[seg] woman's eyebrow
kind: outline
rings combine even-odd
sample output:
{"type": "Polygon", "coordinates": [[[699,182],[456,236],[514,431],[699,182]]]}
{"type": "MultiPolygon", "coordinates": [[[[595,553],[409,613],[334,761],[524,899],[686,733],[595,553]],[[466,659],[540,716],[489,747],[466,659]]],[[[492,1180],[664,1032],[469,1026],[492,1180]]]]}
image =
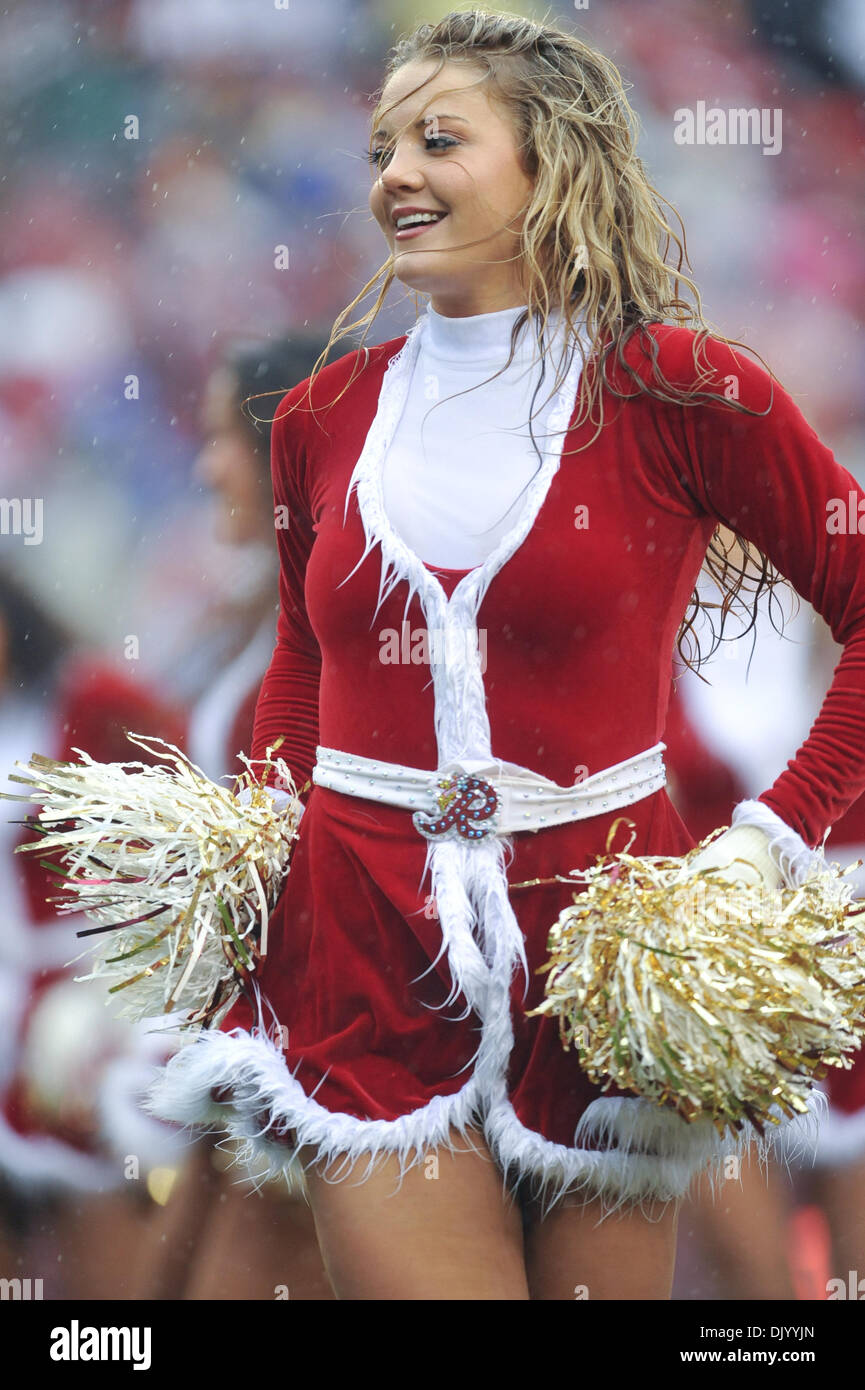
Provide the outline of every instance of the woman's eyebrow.
{"type": "MultiPolygon", "coordinates": [[[[451,115],[441,113],[436,115],[429,115],[422,117],[414,123],[414,128],[418,128],[429,124],[433,121],[442,120],[456,120],[468,124],[469,122],[463,117],[451,114],[451,115]]],[[[373,132],[373,137],[383,136],[387,136],[387,131],[384,127],[380,127],[373,132]]]]}

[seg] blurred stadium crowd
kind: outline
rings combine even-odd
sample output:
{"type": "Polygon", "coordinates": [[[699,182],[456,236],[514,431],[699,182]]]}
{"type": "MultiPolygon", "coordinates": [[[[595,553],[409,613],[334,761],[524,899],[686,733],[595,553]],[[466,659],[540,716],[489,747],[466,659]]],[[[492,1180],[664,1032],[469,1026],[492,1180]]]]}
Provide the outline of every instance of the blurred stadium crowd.
{"type": "MultiPolygon", "coordinates": [[[[238,500],[218,473],[227,397],[219,396],[219,368],[231,358],[244,391],[286,389],[303,352],[307,374],[337,315],[380,266],[386,251],[368,209],[368,114],[389,45],[416,23],[459,7],[430,0],[67,0],[8,0],[0,17],[0,122],[3,134],[0,262],[0,490],[4,498],[43,499],[40,543],[5,529],[0,538],[0,739],[5,769],[35,751],[42,725],[31,715],[46,691],[21,655],[30,640],[21,605],[32,602],[66,654],[99,661],[98,675],[66,675],[46,716],[60,733],[81,732],[114,674],[124,683],[124,714],[165,708],[162,729],[173,738],[194,709],[225,751],[239,725],[203,703],[232,662],[247,703],[275,615],[274,553],[267,524],[237,525],[238,500]],[[275,356],[256,387],[255,354],[270,346],[275,356]]],[[[710,323],[758,350],[846,469],[865,482],[865,205],[862,198],[865,7],[853,0],[593,0],[586,6],[513,0],[500,8],[569,24],[618,63],[643,126],[640,151],[656,186],[682,215],[694,273],[710,323]],[[710,106],[781,109],[784,142],[775,156],[755,146],[676,144],[673,113],[700,101],[710,106]]],[[[684,704],[710,756],[729,768],[733,796],[754,795],[768,787],[810,728],[839,649],[804,602],[780,639],[764,613],[749,673],[750,637],[723,647],[705,673],[712,684],[682,680],[684,704]]],[[[737,1252],[715,1257],[692,1238],[677,1284],[676,1297],[724,1297],[737,1288],[737,1252]]],[[[36,1227],[15,1222],[17,1183],[3,1173],[9,1261],[20,1262],[36,1227]]],[[[416,316],[413,301],[397,285],[375,330],[377,342],[403,331],[416,316]]],[[[813,1270],[822,1227],[802,1221],[803,1240],[813,1270]]],[[[62,1239],[59,1214],[39,1237],[43,1251],[62,1239]]],[[[232,770],[229,752],[211,756],[211,776],[232,770]]],[[[61,1203],[67,1240],[82,1226],[61,1203]]],[[[167,1138],[152,1165],[177,1161],[167,1138]]],[[[54,1296],[81,1293],[83,1283],[52,1286],[54,1296]]],[[[820,1297],[800,1279],[788,1296],[820,1297]]],[[[273,417],[277,395],[265,400],[260,415],[273,417]]]]}

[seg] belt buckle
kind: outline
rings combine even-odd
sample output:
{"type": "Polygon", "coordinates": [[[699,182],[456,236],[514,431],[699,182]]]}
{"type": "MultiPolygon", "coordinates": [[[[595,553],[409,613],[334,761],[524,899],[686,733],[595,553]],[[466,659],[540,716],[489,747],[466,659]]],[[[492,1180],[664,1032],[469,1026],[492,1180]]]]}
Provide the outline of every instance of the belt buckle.
{"type": "Polygon", "coordinates": [[[477,843],[495,831],[498,822],[499,800],[498,794],[490,782],[476,775],[463,771],[455,771],[439,777],[435,785],[439,789],[437,798],[438,814],[412,813],[413,824],[422,836],[430,840],[440,840],[446,838],[458,838],[470,844],[477,843]]]}

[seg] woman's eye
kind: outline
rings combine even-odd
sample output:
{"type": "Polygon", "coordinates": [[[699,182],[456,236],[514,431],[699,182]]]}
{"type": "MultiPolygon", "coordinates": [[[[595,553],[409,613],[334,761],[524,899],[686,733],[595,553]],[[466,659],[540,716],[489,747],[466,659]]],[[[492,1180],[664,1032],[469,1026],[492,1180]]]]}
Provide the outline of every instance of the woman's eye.
{"type": "MultiPolygon", "coordinates": [[[[452,137],[440,135],[435,137],[431,136],[424,137],[424,144],[427,151],[440,150],[446,149],[457,145],[458,141],[452,137]]],[[[380,168],[389,161],[393,151],[386,147],[382,147],[363,151],[371,165],[380,168]]]]}
{"type": "Polygon", "coordinates": [[[459,143],[451,137],[445,136],[439,136],[437,137],[425,137],[425,144],[428,150],[433,147],[444,148],[448,148],[459,143]]]}

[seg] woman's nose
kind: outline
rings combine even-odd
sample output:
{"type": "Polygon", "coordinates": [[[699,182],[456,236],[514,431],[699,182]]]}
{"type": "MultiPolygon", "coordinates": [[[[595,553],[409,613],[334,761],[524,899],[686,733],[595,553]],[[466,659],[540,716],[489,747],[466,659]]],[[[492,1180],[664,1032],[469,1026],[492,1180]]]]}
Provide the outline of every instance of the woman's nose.
{"type": "Polygon", "coordinates": [[[418,188],[423,182],[423,175],[418,166],[416,156],[410,149],[394,150],[387,164],[382,170],[379,177],[383,188],[387,191],[395,191],[402,187],[418,188]]]}

